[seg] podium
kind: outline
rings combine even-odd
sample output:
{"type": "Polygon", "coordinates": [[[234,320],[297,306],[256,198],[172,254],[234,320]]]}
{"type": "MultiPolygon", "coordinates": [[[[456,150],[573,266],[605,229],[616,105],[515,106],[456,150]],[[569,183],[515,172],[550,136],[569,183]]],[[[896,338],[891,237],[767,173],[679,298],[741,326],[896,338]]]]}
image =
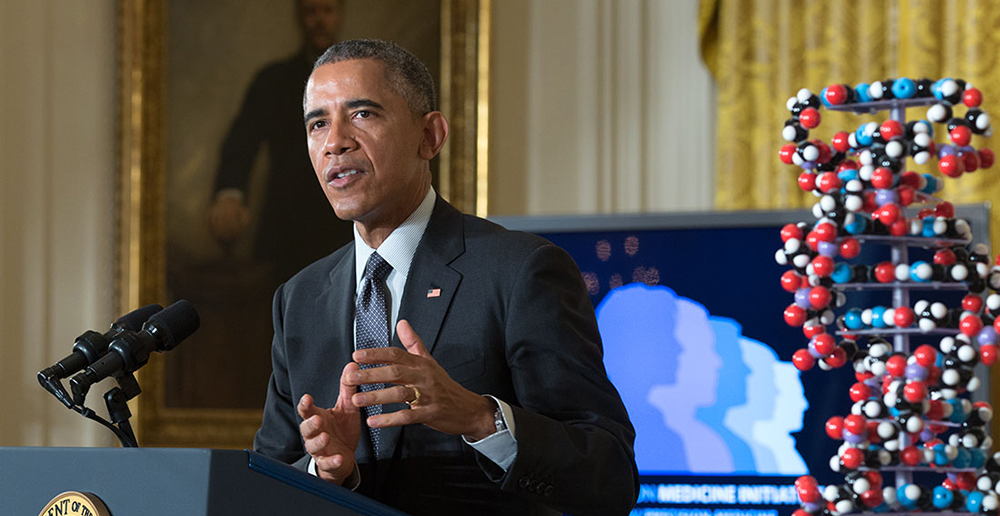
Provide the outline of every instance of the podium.
{"type": "Polygon", "coordinates": [[[112,516],[228,516],[298,514],[311,514],[328,516],[406,516],[402,512],[251,451],[195,449],[50,448],[28,447],[0,447],[0,513],[35,516],[56,496],[69,491],[93,493],[103,501],[112,516]]]}

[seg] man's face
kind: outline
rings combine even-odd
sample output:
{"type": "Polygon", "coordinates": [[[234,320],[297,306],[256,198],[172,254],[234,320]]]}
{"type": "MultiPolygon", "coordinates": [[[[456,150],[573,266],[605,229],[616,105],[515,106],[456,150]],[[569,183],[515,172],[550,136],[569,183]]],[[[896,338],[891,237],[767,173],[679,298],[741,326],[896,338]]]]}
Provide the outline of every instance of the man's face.
{"type": "Polygon", "coordinates": [[[425,193],[430,181],[427,163],[419,154],[424,131],[423,117],[414,117],[404,99],[390,88],[380,62],[364,59],[345,61],[321,66],[313,72],[306,86],[305,102],[307,142],[311,160],[318,179],[337,216],[342,219],[360,222],[364,227],[378,227],[400,223],[419,203],[425,193]]]}
{"type": "Polygon", "coordinates": [[[300,0],[299,5],[299,17],[305,41],[314,51],[321,52],[333,44],[341,22],[340,0],[300,0]]]}

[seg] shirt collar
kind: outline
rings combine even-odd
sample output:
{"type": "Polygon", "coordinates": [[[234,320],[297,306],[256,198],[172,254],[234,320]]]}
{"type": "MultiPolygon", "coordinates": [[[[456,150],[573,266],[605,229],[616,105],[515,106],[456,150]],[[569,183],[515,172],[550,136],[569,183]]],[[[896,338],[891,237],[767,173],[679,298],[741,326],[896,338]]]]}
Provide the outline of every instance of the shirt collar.
{"type": "MultiPolygon", "coordinates": [[[[432,186],[420,204],[403,223],[393,230],[378,248],[378,252],[392,267],[394,272],[401,275],[404,280],[407,276],[410,266],[417,247],[430,220],[436,198],[436,194],[432,186]]],[[[359,287],[363,276],[365,266],[371,254],[375,251],[365,243],[355,225],[354,231],[356,270],[356,286],[359,287]]]]}

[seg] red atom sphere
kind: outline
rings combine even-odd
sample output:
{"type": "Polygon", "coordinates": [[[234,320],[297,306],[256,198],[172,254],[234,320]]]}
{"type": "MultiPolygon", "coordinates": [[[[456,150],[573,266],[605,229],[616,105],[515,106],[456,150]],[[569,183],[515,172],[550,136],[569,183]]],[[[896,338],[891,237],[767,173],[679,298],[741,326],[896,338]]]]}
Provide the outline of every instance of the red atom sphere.
{"type": "Polygon", "coordinates": [[[837,167],[836,172],[840,172],[846,170],[858,170],[858,163],[850,159],[846,159],[840,163],[837,167]]]}
{"type": "Polygon", "coordinates": [[[964,152],[960,154],[960,158],[962,161],[964,170],[969,173],[974,172],[978,169],[980,164],[979,156],[976,152],[973,151],[969,152],[964,152]]]}
{"type": "Polygon", "coordinates": [[[793,238],[801,240],[803,236],[803,232],[799,226],[795,224],[787,224],[780,230],[780,235],[783,242],[787,242],[788,240],[793,238]]]}
{"type": "Polygon", "coordinates": [[[862,503],[869,509],[877,507],[883,503],[884,499],[881,488],[873,488],[861,494],[862,503]]]}
{"type": "Polygon", "coordinates": [[[877,213],[878,215],[878,219],[883,225],[889,226],[898,220],[900,215],[900,209],[895,203],[888,203],[879,208],[877,213]]]}
{"type": "Polygon", "coordinates": [[[904,388],[904,398],[911,403],[917,403],[923,400],[927,394],[927,389],[925,383],[918,381],[909,381],[904,388]]]}
{"type": "Polygon", "coordinates": [[[966,490],[970,490],[975,489],[977,478],[975,473],[966,471],[957,473],[956,480],[959,489],[966,490]]]}
{"type": "Polygon", "coordinates": [[[933,258],[933,262],[936,264],[945,266],[954,264],[956,261],[956,257],[955,252],[948,248],[944,248],[936,251],[933,258]]]}
{"type": "Polygon", "coordinates": [[[834,352],[836,348],[836,343],[834,338],[832,335],[824,333],[816,336],[812,339],[812,344],[818,354],[825,356],[827,356],[834,352]]]}
{"type": "Polygon", "coordinates": [[[832,296],[829,290],[826,287],[818,286],[811,289],[809,295],[810,305],[817,310],[825,308],[830,304],[832,296]]]}
{"type": "Polygon", "coordinates": [[[811,325],[803,325],[803,333],[807,339],[811,339],[818,335],[826,333],[826,327],[820,324],[813,324],[811,325]]]}
{"type": "Polygon", "coordinates": [[[965,105],[970,108],[978,107],[982,103],[983,97],[981,91],[976,88],[969,88],[964,91],[962,96],[962,100],[965,105]]]}
{"type": "Polygon", "coordinates": [[[796,151],[796,144],[789,144],[783,145],[779,151],[779,157],[782,162],[786,164],[793,164],[793,156],[796,151]]]}
{"type": "Polygon", "coordinates": [[[819,156],[817,160],[820,163],[827,163],[831,159],[833,154],[830,148],[826,143],[821,140],[816,139],[812,141],[819,150],[819,156]]]}
{"type": "Polygon", "coordinates": [[[893,185],[894,178],[892,170],[884,167],[878,167],[872,173],[871,182],[874,187],[880,189],[887,189],[892,187],[893,185]]]}
{"type": "Polygon", "coordinates": [[[832,273],[835,265],[833,259],[829,257],[820,255],[814,258],[811,263],[813,267],[813,272],[821,277],[829,277],[832,273]]]}
{"type": "Polygon", "coordinates": [[[981,168],[986,169],[991,168],[994,162],[995,158],[994,153],[989,149],[983,148],[978,151],[979,156],[980,160],[980,164],[981,168]]]}
{"type": "Polygon", "coordinates": [[[961,302],[962,309],[975,313],[981,313],[983,306],[983,300],[980,296],[972,294],[964,296],[961,302]]]}
{"type": "Polygon", "coordinates": [[[799,289],[802,285],[803,277],[801,276],[793,270],[789,270],[781,275],[781,284],[783,289],[791,293],[793,293],[799,289]]]}
{"type": "Polygon", "coordinates": [[[847,355],[845,350],[840,347],[836,347],[830,355],[824,358],[825,363],[833,368],[839,368],[844,366],[847,362],[847,355]]]}
{"type": "Polygon", "coordinates": [[[820,241],[828,242],[832,242],[836,239],[837,233],[837,229],[832,223],[825,222],[817,225],[814,229],[820,241]]]}
{"type": "Polygon", "coordinates": [[[816,174],[807,171],[801,173],[798,178],[797,182],[799,187],[804,191],[812,191],[815,187],[816,174]]]}
{"type": "Polygon", "coordinates": [[[969,337],[975,337],[983,328],[983,323],[979,316],[975,315],[968,315],[961,318],[959,325],[960,331],[965,335],[969,337]]]}
{"type": "Polygon", "coordinates": [[[933,366],[937,358],[937,352],[934,347],[926,344],[918,347],[913,354],[917,363],[925,367],[929,367],[933,366]]]}
{"type": "Polygon", "coordinates": [[[900,185],[897,190],[899,198],[899,203],[903,206],[907,206],[911,205],[914,201],[916,197],[916,192],[914,188],[908,185],[900,185]]]}
{"type": "Polygon", "coordinates": [[[806,315],[805,310],[797,305],[791,304],[784,310],[784,317],[785,321],[789,326],[796,327],[801,327],[805,321],[806,315]]]}
{"type": "Polygon", "coordinates": [[[875,277],[878,282],[883,283],[889,283],[895,280],[895,267],[891,261],[883,261],[875,266],[875,277]]]}
{"type": "Polygon", "coordinates": [[[841,463],[845,469],[855,470],[863,464],[864,452],[857,448],[848,448],[841,454],[841,463]]]}
{"type": "Polygon", "coordinates": [[[809,248],[814,252],[817,252],[818,244],[820,240],[819,236],[814,229],[807,234],[806,238],[806,242],[809,248]]]}
{"type": "Polygon", "coordinates": [[[957,125],[949,133],[950,140],[959,146],[965,146],[969,144],[971,140],[972,133],[970,128],[963,125],[957,125]]]}
{"type": "Polygon", "coordinates": [[[827,87],[825,93],[825,98],[828,103],[832,105],[839,105],[845,103],[848,97],[847,88],[842,84],[834,84],[827,87]]]}
{"type": "Polygon", "coordinates": [[[906,358],[901,354],[894,354],[887,359],[886,364],[887,372],[892,376],[898,378],[902,377],[905,373],[906,363],[906,358]]]}
{"type": "Polygon", "coordinates": [[[825,426],[825,430],[830,439],[839,440],[843,439],[843,432],[845,421],[842,416],[833,416],[826,421],[825,426]]]}
{"type": "Polygon", "coordinates": [[[991,366],[997,361],[998,355],[998,349],[996,345],[990,344],[985,344],[980,347],[980,354],[982,363],[987,366],[991,366]]]}
{"type": "Polygon", "coordinates": [[[937,384],[940,379],[942,371],[940,367],[934,366],[928,367],[928,377],[926,381],[927,385],[933,385],[937,384]]]}
{"type": "Polygon", "coordinates": [[[849,135],[847,132],[838,132],[832,137],[831,142],[834,149],[839,152],[846,152],[850,150],[849,135]]]}
{"type": "Polygon", "coordinates": [[[852,259],[858,256],[862,247],[856,238],[851,237],[841,240],[839,252],[840,256],[846,259],[852,259]]]}
{"type": "Polygon", "coordinates": [[[889,231],[891,235],[896,236],[903,236],[907,234],[909,226],[907,222],[904,218],[900,218],[894,222],[889,226],[889,231]]]}
{"type": "Polygon", "coordinates": [[[869,442],[875,444],[882,442],[882,438],[878,435],[877,430],[880,423],[873,421],[869,421],[867,425],[867,434],[869,442]]]}
{"type": "Polygon", "coordinates": [[[869,481],[872,489],[880,490],[883,486],[883,479],[881,474],[877,471],[873,470],[869,470],[864,473],[865,478],[869,481]]]}
{"type": "Polygon", "coordinates": [[[934,215],[940,217],[953,218],[955,215],[955,208],[953,204],[947,201],[943,201],[934,206],[934,215]]]}
{"type": "Polygon", "coordinates": [[[811,107],[801,110],[799,116],[799,121],[802,126],[807,129],[813,129],[819,126],[821,119],[820,113],[817,109],[811,107]]]}
{"type": "Polygon", "coordinates": [[[997,317],[994,321],[994,328],[999,334],[1000,332],[1000,317],[997,317]]]}
{"type": "Polygon", "coordinates": [[[792,361],[795,367],[801,371],[809,371],[815,364],[815,359],[807,349],[799,349],[793,354],[792,361]]]}
{"type": "Polygon", "coordinates": [[[915,320],[915,316],[914,312],[911,308],[903,306],[895,309],[893,317],[894,323],[897,328],[907,328],[911,326],[915,320]]]}
{"type": "Polygon", "coordinates": [[[840,188],[842,185],[840,178],[834,172],[824,172],[819,174],[816,180],[817,187],[824,193],[830,193],[840,188]]]}
{"type": "Polygon", "coordinates": [[[939,170],[946,176],[956,178],[960,176],[964,171],[962,168],[962,163],[956,155],[947,155],[940,158],[938,165],[939,170]]]}
{"type": "Polygon", "coordinates": [[[916,447],[911,445],[904,448],[900,453],[900,461],[907,466],[917,466],[921,463],[922,454],[916,447]]]}
{"type": "Polygon", "coordinates": [[[797,491],[811,490],[818,489],[818,481],[813,477],[809,475],[804,475],[797,478],[794,482],[797,491]]]}
{"type": "Polygon", "coordinates": [[[929,400],[929,407],[925,415],[926,419],[935,420],[940,420],[943,416],[944,407],[944,403],[940,400],[929,400]]]}
{"type": "Polygon", "coordinates": [[[871,389],[866,384],[859,382],[852,384],[849,390],[849,394],[852,401],[856,402],[869,399],[871,395],[871,389]]]}
{"type": "Polygon", "coordinates": [[[904,134],[904,130],[903,126],[900,122],[891,119],[884,122],[880,127],[880,135],[887,141],[904,134]]]}
{"type": "Polygon", "coordinates": [[[934,216],[934,210],[930,208],[923,208],[918,211],[917,219],[923,219],[930,216],[934,216]]]}
{"type": "Polygon", "coordinates": [[[864,199],[862,210],[869,213],[872,213],[876,211],[878,207],[875,200],[875,196],[876,194],[874,190],[866,190],[863,194],[863,201],[864,199]]]}
{"type": "Polygon", "coordinates": [[[913,171],[905,171],[900,177],[899,184],[908,186],[917,190],[920,186],[920,180],[921,176],[913,171]]]}

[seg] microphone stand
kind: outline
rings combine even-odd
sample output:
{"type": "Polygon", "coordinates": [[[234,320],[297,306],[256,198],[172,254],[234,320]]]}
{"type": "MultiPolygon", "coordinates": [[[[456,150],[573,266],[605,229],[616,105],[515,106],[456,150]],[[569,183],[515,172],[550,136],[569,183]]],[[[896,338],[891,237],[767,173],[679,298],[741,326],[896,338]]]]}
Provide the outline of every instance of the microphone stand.
{"type": "Polygon", "coordinates": [[[133,373],[127,373],[119,371],[113,375],[118,385],[104,394],[104,399],[111,421],[104,419],[91,409],[85,406],[82,400],[79,404],[75,403],[64,389],[60,380],[48,375],[39,374],[40,383],[69,408],[77,412],[86,418],[95,421],[113,432],[124,448],[135,448],[139,447],[136,437],[129,421],[132,414],[126,403],[140,394],[141,390],[133,373]]]}

